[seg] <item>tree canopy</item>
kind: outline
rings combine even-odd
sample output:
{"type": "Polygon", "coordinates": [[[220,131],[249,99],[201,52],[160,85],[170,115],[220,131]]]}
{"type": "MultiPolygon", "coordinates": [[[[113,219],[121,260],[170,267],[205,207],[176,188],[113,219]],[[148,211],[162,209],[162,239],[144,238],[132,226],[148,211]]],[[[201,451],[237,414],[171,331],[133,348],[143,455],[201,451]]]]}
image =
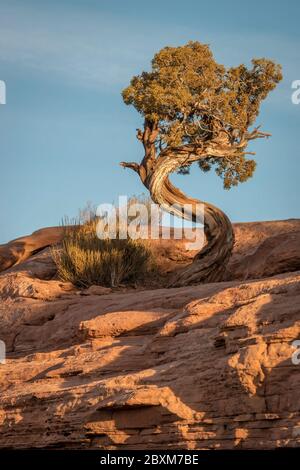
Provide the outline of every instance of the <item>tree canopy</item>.
{"type": "MultiPolygon", "coordinates": [[[[122,95],[125,103],[134,106],[145,119],[145,130],[150,129],[155,153],[162,157],[171,155],[175,158],[185,153],[186,158],[181,160],[177,170],[182,173],[187,173],[191,164],[197,160],[200,170],[207,171],[214,167],[218,175],[223,178],[226,190],[251,177],[255,169],[255,161],[247,158],[246,148],[250,140],[268,136],[257,128],[248,130],[254,123],[259,113],[261,103],[282,79],[281,66],[265,58],[253,59],[251,68],[247,68],[244,64],[228,68],[216,62],[208,45],[190,41],[187,45],[176,47],[165,47],[153,57],[151,71],[133,77],[129,86],[123,90],[122,95]]],[[[139,129],[138,137],[141,141],[143,133],[139,129]]]]}

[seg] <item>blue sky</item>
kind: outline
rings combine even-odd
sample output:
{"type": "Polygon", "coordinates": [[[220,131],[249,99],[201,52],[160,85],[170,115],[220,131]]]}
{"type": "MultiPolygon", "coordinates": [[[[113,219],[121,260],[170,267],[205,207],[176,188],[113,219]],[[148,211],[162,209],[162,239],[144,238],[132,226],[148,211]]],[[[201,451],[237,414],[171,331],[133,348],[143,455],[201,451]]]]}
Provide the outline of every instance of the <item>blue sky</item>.
{"type": "Polygon", "coordinates": [[[1,139],[0,244],[45,226],[58,225],[64,215],[73,216],[89,201],[96,205],[117,200],[119,194],[138,194],[145,190],[136,175],[119,167],[120,160],[141,160],[143,150],[135,137],[135,128],[141,125],[141,119],[135,110],[124,105],[120,93],[132,76],[148,68],[154,52],[167,45],[181,45],[192,39],[210,44],[216,59],[228,66],[249,62],[252,57],[269,57],[283,65],[284,80],[264,103],[257,123],[273,135],[269,140],[253,141],[250,150],[257,152],[258,167],[253,179],[229,191],[223,191],[221,180],[213,173],[203,175],[196,167],[189,176],[174,175],[173,181],[189,194],[211,202],[223,209],[233,221],[271,220],[299,217],[299,139],[300,107],[291,103],[291,82],[300,78],[299,1],[293,0],[288,2],[265,0],[247,2],[235,1],[170,0],[146,2],[131,0],[42,0],[0,0],[0,80],[5,80],[7,88],[7,105],[0,105],[1,139]]]}

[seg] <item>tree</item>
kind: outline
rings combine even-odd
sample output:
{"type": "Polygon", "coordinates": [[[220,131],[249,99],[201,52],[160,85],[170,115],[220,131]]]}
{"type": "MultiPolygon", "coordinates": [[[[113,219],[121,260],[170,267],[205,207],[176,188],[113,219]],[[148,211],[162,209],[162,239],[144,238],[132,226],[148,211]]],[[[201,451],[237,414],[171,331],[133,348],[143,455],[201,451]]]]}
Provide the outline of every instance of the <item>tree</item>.
{"type": "MultiPolygon", "coordinates": [[[[152,61],[152,70],[133,77],[128,87],[123,90],[122,94],[125,104],[134,106],[144,119],[144,130],[137,129],[137,138],[142,142],[144,149],[144,156],[140,164],[133,162],[121,162],[122,167],[134,170],[150,193],[152,200],[176,215],[182,216],[182,205],[191,204],[193,209],[189,219],[196,220],[196,205],[200,201],[188,197],[172,184],[168,178],[171,172],[188,173],[191,165],[196,162],[202,171],[207,172],[213,168],[222,179],[226,190],[245,181],[253,175],[256,165],[255,161],[246,157],[255,153],[245,152],[250,140],[270,136],[256,127],[249,131],[259,113],[260,104],[282,79],[281,66],[265,58],[252,60],[252,67],[248,68],[243,64],[236,67],[226,68],[215,61],[208,45],[197,42],[190,42],[182,47],[166,47],[156,54],[152,61]]],[[[182,285],[221,280],[234,244],[234,236],[232,226],[228,218],[221,210],[209,203],[205,203],[204,228],[207,242],[203,249],[199,252],[190,266],[178,273],[172,285],[182,285]]]]}

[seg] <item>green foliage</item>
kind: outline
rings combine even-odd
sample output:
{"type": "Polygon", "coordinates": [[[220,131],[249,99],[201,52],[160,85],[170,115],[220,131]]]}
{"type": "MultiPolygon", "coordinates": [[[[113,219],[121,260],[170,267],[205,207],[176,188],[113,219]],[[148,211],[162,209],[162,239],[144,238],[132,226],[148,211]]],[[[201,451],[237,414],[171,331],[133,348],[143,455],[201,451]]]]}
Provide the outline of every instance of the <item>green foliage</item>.
{"type": "Polygon", "coordinates": [[[87,287],[91,285],[117,286],[121,283],[135,281],[140,279],[152,269],[152,264],[151,253],[143,240],[121,239],[106,239],[102,240],[97,237],[96,230],[97,218],[84,224],[73,227],[65,227],[65,232],[61,247],[57,247],[52,250],[52,255],[57,267],[59,276],[62,280],[71,282],[78,287],[87,287]]]}
{"type": "Polygon", "coordinates": [[[205,172],[210,171],[211,167],[215,164],[215,170],[218,176],[219,176],[223,179],[224,187],[225,189],[229,189],[233,186],[237,186],[239,182],[244,182],[252,176],[255,170],[256,166],[256,162],[253,160],[248,160],[242,155],[240,156],[236,156],[233,158],[215,159],[217,158],[208,158],[204,160],[200,160],[198,164],[201,170],[205,172]]]}
{"type": "MultiPolygon", "coordinates": [[[[204,143],[220,141],[220,147],[224,139],[231,145],[240,143],[258,115],[261,103],[282,78],[281,66],[265,58],[252,60],[252,67],[248,68],[243,64],[236,67],[226,68],[215,61],[208,45],[197,42],[190,42],[182,47],[166,47],[156,54],[152,61],[152,70],[133,77],[129,86],[123,90],[122,96],[126,105],[132,105],[144,116],[145,122],[158,123],[159,130],[155,144],[160,151],[167,148],[176,149],[186,145],[200,146],[204,143]]],[[[226,188],[243,181],[252,176],[255,166],[254,160],[247,161],[242,153],[237,162],[230,158],[224,160],[208,157],[208,161],[202,161],[198,164],[202,170],[207,171],[214,165],[218,175],[222,177],[226,188]]],[[[188,172],[189,167],[181,168],[180,173],[188,172]]]]}

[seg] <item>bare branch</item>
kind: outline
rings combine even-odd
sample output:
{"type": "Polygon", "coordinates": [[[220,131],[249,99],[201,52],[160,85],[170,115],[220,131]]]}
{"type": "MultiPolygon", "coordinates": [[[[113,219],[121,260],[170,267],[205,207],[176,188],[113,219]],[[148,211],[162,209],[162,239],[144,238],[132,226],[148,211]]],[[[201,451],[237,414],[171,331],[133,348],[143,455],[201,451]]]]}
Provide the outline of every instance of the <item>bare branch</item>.
{"type": "Polygon", "coordinates": [[[246,133],[245,137],[247,141],[252,140],[259,138],[264,138],[269,137],[272,135],[269,133],[267,133],[260,131],[259,132],[260,126],[259,126],[254,129],[254,130],[249,133],[246,133]]]}
{"type": "Polygon", "coordinates": [[[129,168],[138,173],[139,173],[140,165],[135,162],[120,162],[120,166],[122,166],[125,170],[125,168],[129,168]]]}
{"type": "Polygon", "coordinates": [[[138,140],[143,141],[143,133],[141,129],[136,129],[137,133],[136,136],[138,140]]]}

